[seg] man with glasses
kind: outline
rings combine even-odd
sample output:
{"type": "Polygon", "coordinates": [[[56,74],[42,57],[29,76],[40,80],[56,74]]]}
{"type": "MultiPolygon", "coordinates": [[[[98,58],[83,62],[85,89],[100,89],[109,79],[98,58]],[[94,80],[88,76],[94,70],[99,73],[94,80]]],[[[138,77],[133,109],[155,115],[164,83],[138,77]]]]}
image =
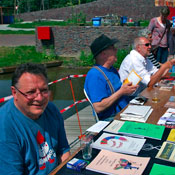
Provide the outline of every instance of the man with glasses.
{"type": "Polygon", "coordinates": [[[49,102],[49,97],[48,80],[45,68],[43,65],[37,64],[27,63],[21,65],[16,69],[12,78],[12,84],[11,89],[13,98],[5,104],[0,108],[0,170],[1,174],[17,174],[42,175],[48,174],[61,162],[67,159],[70,154],[69,150],[70,150],[66,136],[64,128],[64,124],[63,119],[55,105],[49,102]]]}
{"type": "Polygon", "coordinates": [[[165,75],[175,62],[175,60],[168,61],[165,63],[161,65],[160,69],[159,69],[155,66],[152,63],[147,57],[150,53],[151,49],[151,44],[149,40],[147,38],[143,37],[139,37],[134,40],[133,49],[124,59],[121,65],[120,66],[119,72],[120,76],[122,82],[127,78],[130,72],[134,69],[137,74],[142,78],[141,82],[139,83],[139,87],[135,93],[134,92],[133,96],[137,95],[147,87],[151,86],[151,87],[159,81],[163,75],[165,75]]]}
{"type": "Polygon", "coordinates": [[[117,50],[114,45],[117,41],[116,39],[111,39],[105,35],[103,33],[102,35],[95,39],[92,43],[90,47],[96,63],[94,67],[88,72],[85,81],[85,86],[84,86],[86,93],[91,101],[96,112],[98,116],[99,120],[112,120],[116,113],[117,113],[127,105],[129,101],[128,95],[132,94],[136,89],[137,85],[133,86],[129,83],[124,85],[121,83],[119,75],[117,71],[113,66],[113,64],[117,61],[117,57],[116,56],[117,50]]]}

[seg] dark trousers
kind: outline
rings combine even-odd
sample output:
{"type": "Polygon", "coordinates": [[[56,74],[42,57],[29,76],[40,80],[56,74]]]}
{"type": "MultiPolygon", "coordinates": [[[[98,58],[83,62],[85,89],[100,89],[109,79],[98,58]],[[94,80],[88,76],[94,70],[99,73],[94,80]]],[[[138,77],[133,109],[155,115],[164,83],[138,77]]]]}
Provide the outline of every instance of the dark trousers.
{"type": "Polygon", "coordinates": [[[157,52],[156,59],[157,61],[161,63],[165,63],[167,61],[168,55],[168,47],[164,48],[165,47],[159,47],[157,52]]]}

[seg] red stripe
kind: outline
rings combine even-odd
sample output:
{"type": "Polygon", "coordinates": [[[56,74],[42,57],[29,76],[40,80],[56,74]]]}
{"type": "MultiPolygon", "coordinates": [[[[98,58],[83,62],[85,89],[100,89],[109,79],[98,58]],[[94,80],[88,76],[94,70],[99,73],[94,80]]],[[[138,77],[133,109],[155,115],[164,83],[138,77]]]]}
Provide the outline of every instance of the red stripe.
{"type": "Polygon", "coordinates": [[[56,80],[51,83],[55,83],[59,81],[57,80],[56,80]]]}
{"type": "Polygon", "coordinates": [[[1,103],[5,101],[5,98],[1,98],[0,100],[0,104],[1,103]]]}

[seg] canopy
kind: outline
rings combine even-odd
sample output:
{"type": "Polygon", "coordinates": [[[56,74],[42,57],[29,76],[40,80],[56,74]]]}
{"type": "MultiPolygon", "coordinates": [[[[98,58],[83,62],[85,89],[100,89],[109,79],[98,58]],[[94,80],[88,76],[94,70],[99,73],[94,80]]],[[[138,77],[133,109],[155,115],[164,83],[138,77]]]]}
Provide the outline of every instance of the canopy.
{"type": "Polygon", "coordinates": [[[155,0],[155,6],[162,6],[175,7],[175,0],[155,0]]]}

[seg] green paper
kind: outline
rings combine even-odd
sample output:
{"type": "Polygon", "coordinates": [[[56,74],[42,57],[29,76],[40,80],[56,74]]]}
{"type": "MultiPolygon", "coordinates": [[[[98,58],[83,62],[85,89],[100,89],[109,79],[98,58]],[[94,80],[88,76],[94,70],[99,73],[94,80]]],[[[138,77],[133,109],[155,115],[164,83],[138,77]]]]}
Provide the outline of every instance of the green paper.
{"type": "Polygon", "coordinates": [[[165,126],[156,125],[147,123],[140,123],[128,121],[126,121],[122,126],[118,132],[120,133],[131,134],[139,136],[142,136],[156,139],[161,140],[165,127],[165,126]]]}
{"type": "Polygon", "coordinates": [[[153,164],[153,166],[149,175],[173,175],[175,171],[175,167],[172,167],[164,165],[157,164],[153,164]]]}
{"type": "Polygon", "coordinates": [[[175,73],[171,73],[170,77],[171,76],[173,76],[174,78],[175,74],[175,73]]]}

